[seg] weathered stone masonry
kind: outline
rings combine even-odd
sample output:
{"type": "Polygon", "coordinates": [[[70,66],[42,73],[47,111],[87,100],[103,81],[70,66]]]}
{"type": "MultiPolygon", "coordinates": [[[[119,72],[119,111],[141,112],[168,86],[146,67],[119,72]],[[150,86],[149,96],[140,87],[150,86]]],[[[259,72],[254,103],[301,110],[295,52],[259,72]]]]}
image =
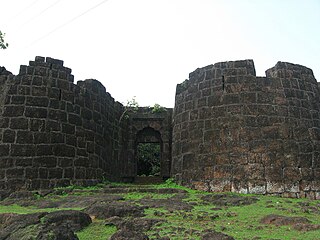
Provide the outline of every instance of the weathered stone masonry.
{"type": "Polygon", "coordinates": [[[278,62],[276,66],[266,71],[266,77],[256,77],[253,60],[224,62],[198,69],[190,74],[190,79],[177,86],[174,114],[173,137],[173,153],[172,174],[178,182],[188,186],[209,191],[230,191],[246,193],[277,194],[286,196],[320,198],[320,145],[319,88],[311,70],[305,67],[288,63],[278,62]]]}
{"type": "Polygon", "coordinates": [[[130,113],[130,118],[120,118],[125,111],[124,106],[114,100],[101,83],[92,79],[73,83],[74,79],[70,69],[63,66],[63,61],[50,58],[36,57],[35,61],[31,61],[28,66],[21,66],[19,75],[15,76],[4,68],[0,68],[0,189],[9,189],[13,190],[23,188],[30,189],[49,188],[73,184],[82,185],[94,184],[103,179],[121,181],[133,181],[136,176],[136,154],[135,147],[138,142],[146,142],[150,138],[157,136],[157,140],[161,145],[161,177],[166,178],[170,177],[171,151],[171,135],[172,109],[167,109],[163,112],[154,114],[147,108],[140,108],[137,113],[130,113]]]}
{"type": "Polygon", "coordinates": [[[64,67],[62,61],[50,58],[38,57],[27,66],[21,66],[19,75],[15,76],[0,67],[0,189],[29,189],[48,188],[73,184],[87,185],[96,183],[104,178],[119,181],[133,181],[137,174],[136,146],[140,143],[159,143],[161,147],[161,178],[174,177],[180,184],[209,191],[229,191],[247,193],[274,194],[285,196],[320,198],[320,97],[318,84],[311,70],[303,66],[280,62],[274,67],[266,71],[266,77],[256,77],[253,60],[249,60],[219,63],[195,70],[185,82],[177,85],[175,107],[160,113],[152,113],[151,108],[139,108],[138,112],[129,114],[129,118],[119,119],[125,110],[124,106],[114,100],[101,83],[96,80],[79,81],[75,85],[71,69],[64,67]]]}
{"type": "Polygon", "coordinates": [[[101,84],[95,80],[79,81],[76,86],[73,82],[74,78],[71,74],[71,69],[64,67],[62,61],[49,58],[36,57],[35,61],[31,61],[29,66],[21,66],[19,75],[15,76],[6,72],[0,76],[0,87],[2,91],[0,102],[0,189],[11,189],[26,188],[33,189],[67,185],[72,184],[92,184],[105,177],[112,180],[120,179],[122,161],[125,156],[124,149],[127,126],[125,121],[119,123],[118,119],[123,111],[123,106],[114,100],[101,84]]]}

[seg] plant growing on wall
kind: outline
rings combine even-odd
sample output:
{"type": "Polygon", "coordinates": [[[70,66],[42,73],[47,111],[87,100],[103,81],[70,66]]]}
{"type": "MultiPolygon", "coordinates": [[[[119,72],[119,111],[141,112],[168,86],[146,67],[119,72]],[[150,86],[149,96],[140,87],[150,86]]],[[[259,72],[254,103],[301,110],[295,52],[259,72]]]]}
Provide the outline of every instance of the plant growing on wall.
{"type": "Polygon", "coordinates": [[[0,29],[0,49],[4,49],[8,48],[9,44],[5,42],[4,38],[5,34],[6,33],[2,33],[0,29]]]}
{"type": "Polygon", "coordinates": [[[137,112],[139,108],[139,105],[137,101],[136,100],[136,96],[134,96],[131,100],[127,100],[127,104],[124,106],[124,110],[119,119],[119,122],[121,122],[123,118],[126,119],[130,118],[129,117],[128,112],[137,112]]]}
{"type": "Polygon", "coordinates": [[[167,111],[165,107],[163,107],[159,104],[156,103],[156,105],[155,103],[152,109],[152,113],[159,113],[167,111]]]}

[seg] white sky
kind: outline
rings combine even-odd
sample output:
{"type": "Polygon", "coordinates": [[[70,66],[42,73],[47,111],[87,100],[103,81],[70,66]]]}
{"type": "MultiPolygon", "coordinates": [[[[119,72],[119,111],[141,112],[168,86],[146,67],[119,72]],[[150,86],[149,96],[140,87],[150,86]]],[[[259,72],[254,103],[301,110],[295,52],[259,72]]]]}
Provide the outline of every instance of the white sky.
{"type": "Polygon", "coordinates": [[[17,75],[20,65],[25,65],[36,56],[51,57],[64,60],[64,65],[72,69],[76,81],[91,78],[99,80],[116,100],[124,103],[135,95],[140,106],[159,104],[168,107],[173,107],[176,84],[188,79],[188,74],[197,68],[218,62],[246,59],[254,59],[257,75],[264,76],[265,70],[274,66],[277,61],[286,61],[303,65],[313,69],[315,77],[320,81],[320,0],[165,0],[19,0],[1,0],[0,30],[6,33],[6,40],[10,45],[7,50],[0,50],[0,66],[4,66],[10,71],[17,75]]]}

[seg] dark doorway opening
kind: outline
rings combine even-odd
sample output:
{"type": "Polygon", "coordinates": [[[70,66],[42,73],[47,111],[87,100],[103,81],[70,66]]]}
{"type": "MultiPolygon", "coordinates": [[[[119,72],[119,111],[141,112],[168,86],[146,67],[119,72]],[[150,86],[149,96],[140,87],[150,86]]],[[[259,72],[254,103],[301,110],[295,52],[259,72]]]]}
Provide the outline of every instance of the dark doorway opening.
{"type": "Polygon", "coordinates": [[[160,143],[139,143],[137,146],[137,175],[140,176],[160,176],[161,172],[161,148],[160,143]]]}

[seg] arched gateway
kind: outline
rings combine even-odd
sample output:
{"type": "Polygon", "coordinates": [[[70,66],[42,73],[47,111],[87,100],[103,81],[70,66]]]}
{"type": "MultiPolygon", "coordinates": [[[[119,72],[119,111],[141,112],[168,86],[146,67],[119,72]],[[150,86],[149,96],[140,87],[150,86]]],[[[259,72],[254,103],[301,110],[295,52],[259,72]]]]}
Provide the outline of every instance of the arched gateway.
{"type": "Polygon", "coordinates": [[[128,175],[124,177],[133,182],[137,176],[158,176],[165,179],[170,177],[171,153],[171,140],[172,130],[171,126],[172,116],[172,109],[164,109],[159,112],[152,112],[152,108],[141,108],[136,112],[130,114],[130,134],[128,147],[129,155],[129,159],[131,167],[131,171],[127,171],[128,175]]]}

